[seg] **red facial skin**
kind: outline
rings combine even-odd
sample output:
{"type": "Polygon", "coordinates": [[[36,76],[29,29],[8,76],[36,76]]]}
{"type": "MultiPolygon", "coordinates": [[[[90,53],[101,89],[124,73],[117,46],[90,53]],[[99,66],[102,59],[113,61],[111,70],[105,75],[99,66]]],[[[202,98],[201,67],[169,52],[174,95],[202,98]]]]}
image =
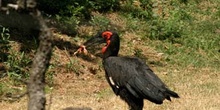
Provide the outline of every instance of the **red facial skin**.
{"type": "Polygon", "coordinates": [[[106,31],[102,33],[102,37],[106,39],[106,44],[102,49],[102,53],[105,53],[107,48],[110,44],[111,40],[110,42],[110,39],[113,33],[109,31],[106,31]]]}

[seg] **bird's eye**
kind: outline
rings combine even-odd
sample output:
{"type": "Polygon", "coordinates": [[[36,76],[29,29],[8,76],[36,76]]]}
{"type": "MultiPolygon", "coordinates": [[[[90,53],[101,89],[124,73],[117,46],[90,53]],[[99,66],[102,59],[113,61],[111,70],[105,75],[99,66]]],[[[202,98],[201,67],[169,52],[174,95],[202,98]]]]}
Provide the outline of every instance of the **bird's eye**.
{"type": "Polygon", "coordinates": [[[105,38],[107,38],[107,35],[102,36],[105,38]]]}

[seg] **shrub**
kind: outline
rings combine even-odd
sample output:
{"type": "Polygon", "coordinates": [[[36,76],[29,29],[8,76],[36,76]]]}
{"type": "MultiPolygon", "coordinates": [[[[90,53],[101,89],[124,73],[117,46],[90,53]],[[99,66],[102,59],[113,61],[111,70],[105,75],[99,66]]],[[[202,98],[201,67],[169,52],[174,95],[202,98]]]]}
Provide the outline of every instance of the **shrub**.
{"type": "Polygon", "coordinates": [[[133,0],[130,0],[126,1],[126,2],[122,4],[121,11],[124,13],[132,15],[132,17],[136,18],[145,19],[151,19],[152,17],[152,4],[151,0],[143,0],[137,1],[133,0]]]}
{"type": "Polygon", "coordinates": [[[95,15],[97,16],[93,16],[91,20],[90,24],[93,25],[93,26],[99,28],[97,30],[103,31],[109,29],[110,24],[110,20],[104,16],[100,15],[95,15]]]}
{"type": "Polygon", "coordinates": [[[182,34],[184,27],[188,25],[183,21],[190,21],[191,17],[188,15],[186,11],[178,7],[178,8],[170,10],[169,11],[167,17],[156,17],[151,21],[149,22],[150,26],[150,32],[149,37],[152,39],[166,40],[167,39],[174,43],[175,39],[175,38],[179,38],[183,35],[182,34]]]}
{"type": "Polygon", "coordinates": [[[7,62],[4,63],[6,64],[8,69],[7,71],[7,75],[11,78],[16,79],[27,78],[29,76],[28,72],[30,67],[29,67],[31,63],[31,59],[23,52],[15,52],[11,53],[9,56],[8,54],[8,58],[7,62]]]}
{"type": "Polygon", "coordinates": [[[0,40],[0,62],[3,62],[7,60],[8,50],[9,52],[10,47],[9,42],[10,34],[9,33],[9,29],[6,28],[0,25],[0,33],[1,31],[0,40]]]}

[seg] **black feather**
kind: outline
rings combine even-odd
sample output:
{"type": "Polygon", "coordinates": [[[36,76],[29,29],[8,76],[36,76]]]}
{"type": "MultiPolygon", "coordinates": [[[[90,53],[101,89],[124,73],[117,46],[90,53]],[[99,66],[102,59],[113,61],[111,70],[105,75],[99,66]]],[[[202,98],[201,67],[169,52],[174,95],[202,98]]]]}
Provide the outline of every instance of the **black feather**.
{"type": "MultiPolygon", "coordinates": [[[[120,96],[124,101],[126,101],[130,108],[130,110],[142,110],[143,108],[143,99],[147,99],[152,102],[158,104],[162,104],[165,99],[172,101],[170,97],[179,98],[178,94],[173,91],[170,90],[150,68],[146,65],[144,61],[138,58],[122,57],[118,57],[118,55],[120,44],[120,40],[118,34],[114,32],[108,31],[107,32],[103,32],[100,36],[102,37],[98,37],[95,39],[105,38],[105,35],[101,35],[107,33],[111,33],[110,40],[108,39],[108,43],[106,51],[104,52],[103,59],[103,65],[105,70],[106,76],[106,78],[108,82],[115,94],[120,96]]],[[[90,42],[96,41],[98,40],[91,40],[86,44],[90,44],[90,42]]]]}

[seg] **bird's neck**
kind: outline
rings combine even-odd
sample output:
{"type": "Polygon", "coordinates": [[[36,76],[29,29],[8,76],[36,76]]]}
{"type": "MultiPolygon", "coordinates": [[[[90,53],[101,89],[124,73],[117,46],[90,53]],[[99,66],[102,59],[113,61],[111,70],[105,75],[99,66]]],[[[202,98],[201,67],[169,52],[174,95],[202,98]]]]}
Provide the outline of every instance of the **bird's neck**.
{"type": "Polygon", "coordinates": [[[103,59],[105,59],[111,56],[117,56],[119,51],[120,45],[120,40],[118,35],[115,35],[111,37],[110,42],[106,47],[106,50],[103,54],[103,59]]]}

